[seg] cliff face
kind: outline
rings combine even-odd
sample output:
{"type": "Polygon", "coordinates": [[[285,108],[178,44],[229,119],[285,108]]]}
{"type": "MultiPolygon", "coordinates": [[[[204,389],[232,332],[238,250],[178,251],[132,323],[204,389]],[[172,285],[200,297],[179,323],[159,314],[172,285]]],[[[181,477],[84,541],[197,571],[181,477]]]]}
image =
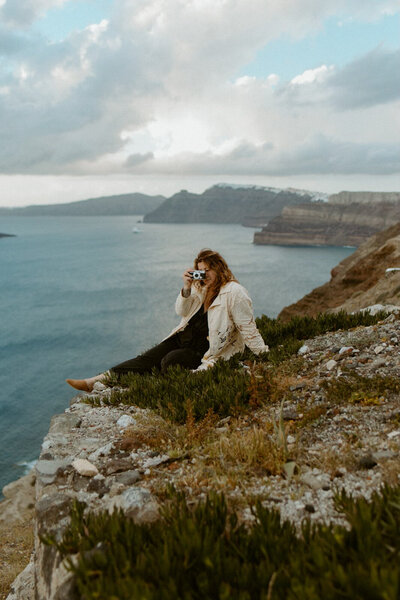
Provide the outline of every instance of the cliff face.
{"type": "Polygon", "coordinates": [[[174,223],[239,223],[249,226],[262,226],[275,216],[279,215],[284,207],[298,204],[311,199],[311,194],[307,195],[303,192],[265,188],[255,186],[249,187],[231,187],[223,185],[217,185],[208,189],[202,194],[194,194],[184,190],[169,198],[155,210],[145,216],[144,221],[149,222],[174,223]]]}
{"type": "Polygon", "coordinates": [[[337,194],[333,194],[329,196],[329,202],[338,203],[344,203],[348,204],[353,203],[361,203],[365,204],[381,202],[395,203],[400,201],[400,192],[353,192],[343,191],[337,194]]]}
{"type": "Polygon", "coordinates": [[[332,270],[329,282],[315,289],[297,302],[283,309],[279,315],[280,319],[287,320],[296,315],[307,315],[314,316],[321,312],[344,309],[350,313],[375,304],[385,304],[400,305],[400,221],[395,225],[375,235],[361,245],[356,251],[341,262],[332,270]],[[399,269],[387,272],[386,269],[399,269]]]}
{"type": "Polygon", "coordinates": [[[254,234],[254,244],[290,245],[295,246],[308,245],[358,246],[370,236],[400,221],[400,194],[351,193],[347,192],[342,193],[329,198],[329,202],[310,202],[295,206],[284,208],[281,215],[270,221],[266,227],[260,232],[254,234]]]}

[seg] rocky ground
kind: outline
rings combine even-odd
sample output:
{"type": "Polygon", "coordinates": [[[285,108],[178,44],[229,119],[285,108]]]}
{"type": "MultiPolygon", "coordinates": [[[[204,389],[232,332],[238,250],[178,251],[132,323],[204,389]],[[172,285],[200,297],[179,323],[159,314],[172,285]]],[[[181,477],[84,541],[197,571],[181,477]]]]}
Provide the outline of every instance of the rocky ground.
{"type": "MultiPolygon", "coordinates": [[[[62,531],[72,498],[84,501],[94,510],[121,508],[129,515],[140,521],[156,520],[170,484],[183,491],[193,503],[215,488],[224,492],[230,504],[246,521],[253,518],[249,506],[257,498],[266,506],[277,508],[283,517],[299,524],[305,518],[321,522],[342,522],[342,517],[336,512],[333,499],[336,492],[343,489],[354,495],[368,497],[385,482],[392,485],[400,483],[400,388],[395,384],[400,381],[400,311],[377,325],[330,333],[305,342],[298,355],[277,368],[265,363],[251,366],[244,373],[258,398],[265,401],[247,414],[218,421],[207,418],[199,424],[171,425],[153,412],[132,406],[105,406],[111,390],[98,382],[92,395],[77,395],[65,413],[54,417],[34,473],[7,490],[7,499],[0,504],[0,520],[9,524],[14,517],[21,523],[29,523],[36,494],[36,533],[62,531]],[[365,377],[388,382],[393,387],[384,392],[356,387],[365,377]],[[347,397],[328,386],[345,378],[356,386],[347,397]],[[263,385],[267,380],[271,384],[268,398],[263,385]],[[36,492],[31,485],[36,476],[36,492]]],[[[32,598],[31,564],[20,582],[16,582],[9,599],[32,598]]],[[[56,572],[62,582],[67,574],[39,552],[36,557],[47,585],[56,572]]]]}
{"type": "MultiPolygon", "coordinates": [[[[297,356],[277,368],[267,364],[252,365],[244,374],[262,397],[263,387],[257,389],[257,381],[272,381],[274,393],[264,403],[247,414],[216,421],[209,417],[199,424],[172,425],[151,411],[131,406],[105,406],[104,402],[112,391],[98,382],[90,395],[78,395],[64,414],[54,417],[36,467],[36,519],[37,533],[62,531],[72,498],[84,501],[94,510],[121,508],[129,515],[142,522],[156,519],[170,483],[184,492],[190,501],[196,501],[215,489],[224,491],[231,506],[236,509],[244,520],[253,519],[248,504],[259,498],[264,505],[279,509],[282,517],[298,524],[306,517],[313,521],[342,522],[342,517],[336,512],[333,499],[336,492],[343,489],[354,495],[368,497],[385,482],[393,485],[400,483],[400,388],[395,386],[400,380],[400,313],[394,313],[384,321],[374,326],[327,334],[305,342],[297,356]],[[383,393],[374,389],[358,389],[356,384],[366,377],[388,382],[392,387],[383,393]],[[344,378],[356,385],[347,398],[329,391],[329,385],[344,378]]],[[[8,500],[0,504],[0,514],[7,515],[17,500],[22,521],[29,518],[34,500],[32,476],[23,489],[10,491],[8,500]]],[[[57,570],[47,555],[36,553],[36,559],[47,586],[57,570]]],[[[18,591],[18,582],[10,599],[29,598],[29,579],[25,577],[24,592],[18,591]]],[[[63,582],[66,574],[58,567],[57,577],[63,582]]]]}

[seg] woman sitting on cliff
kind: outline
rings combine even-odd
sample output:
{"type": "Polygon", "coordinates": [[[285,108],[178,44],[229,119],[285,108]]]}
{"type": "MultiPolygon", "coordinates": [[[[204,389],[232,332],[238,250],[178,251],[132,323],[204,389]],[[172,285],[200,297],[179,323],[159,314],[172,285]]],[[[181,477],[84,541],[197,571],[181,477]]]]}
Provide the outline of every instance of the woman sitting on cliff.
{"type": "Polygon", "coordinates": [[[194,269],[206,272],[204,280],[194,280],[188,268],[183,275],[183,286],[176,301],[175,308],[177,313],[181,318],[181,322],[161,343],[140,355],[113,367],[108,371],[97,376],[81,380],[67,379],[66,381],[74,388],[88,392],[92,391],[95,382],[105,380],[110,374],[119,376],[132,372],[143,374],[157,368],[163,372],[172,365],[179,365],[186,368],[201,370],[211,367],[219,359],[228,359],[235,354],[244,350],[245,344],[255,353],[268,352],[269,348],[264,342],[255,324],[251,300],[246,289],[237,282],[226,262],[220,254],[209,249],[202,249],[194,261],[194,269]]]}

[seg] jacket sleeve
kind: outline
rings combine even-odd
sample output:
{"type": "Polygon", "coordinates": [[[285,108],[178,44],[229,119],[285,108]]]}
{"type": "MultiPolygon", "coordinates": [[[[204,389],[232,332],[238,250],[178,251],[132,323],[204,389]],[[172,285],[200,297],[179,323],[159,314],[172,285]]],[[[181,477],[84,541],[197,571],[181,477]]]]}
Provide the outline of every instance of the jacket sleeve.
{"type": "Polygon", "coordinates": [[[240,333],[247,347],[256,354],[269,351],[269,347],[265,344],[263,339],[257,328],[254,318],[252,304],[250,297],[246,294],[244,288],[237,290],[232,295],[230,310],[232,319],[240,333]]]}
{"type": "Polygon", "coordinates": [[[197,300],[197,296],[192,293],[187,298],[183,297],[181,291],[180,291],[175,304],[175,310],[178,316],[185,317],[189,314],[194,302],[197,300]]]}

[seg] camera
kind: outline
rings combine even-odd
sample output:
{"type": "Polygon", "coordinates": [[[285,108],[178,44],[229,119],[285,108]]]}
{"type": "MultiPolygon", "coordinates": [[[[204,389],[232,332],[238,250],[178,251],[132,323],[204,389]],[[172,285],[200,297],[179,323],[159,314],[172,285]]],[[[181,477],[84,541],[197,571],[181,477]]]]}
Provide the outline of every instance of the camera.
{"type": "Polygon", "coordinates": [[[205,280],[206,276],[206,272],[203,270],[192,270],[194,271],[189,271],[193,280],[205,280]]]}

